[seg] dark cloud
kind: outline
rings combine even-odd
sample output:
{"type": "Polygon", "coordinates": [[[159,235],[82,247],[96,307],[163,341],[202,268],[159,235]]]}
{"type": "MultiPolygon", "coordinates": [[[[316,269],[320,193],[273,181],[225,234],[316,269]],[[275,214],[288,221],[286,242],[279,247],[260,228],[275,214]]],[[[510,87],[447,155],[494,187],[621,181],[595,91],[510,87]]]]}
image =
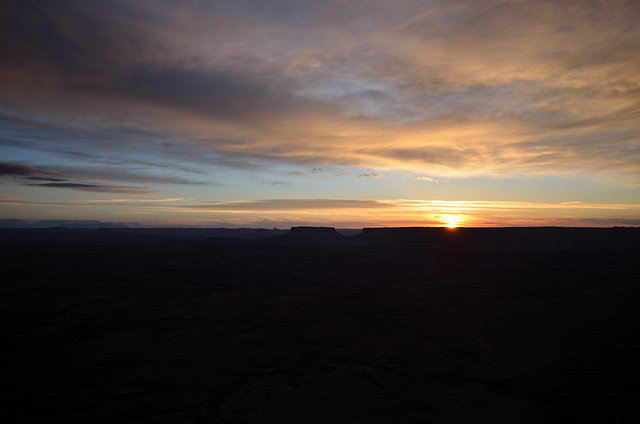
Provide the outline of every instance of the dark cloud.
{"type": "Polygon", "coordinates": [[[17,68],[25,73],[20,78],[39,82],[43,84],[57,84],[62,88],[72,85],[90,85],[97,87],[109,82],[105,77],[109,75],[117,75],[129,60],[150,47],[135,28],[126,26],[136,17],[143,18],[135,13],[135,9],[120,1],[106,2],[77,2],[69,0],[46,2],[25,0],[18,2],[10,2],[2,8],[3,12],[0,16],[2,27],[0,31],[0,52],[8,61],[5,69],[11,70],[17,68]]]}
{"type": "Polygon", "coordinates": [[[0,66],[0,80],[4,80],[21,95],[40,92],[45,89],[91,101],[121,102],[150,105],[226,119],[240,119],[258,114],[269,114],[276,110],[291,110],[305,108],[304,103],[285,91],[286,86],[260,76],[247,75],[240,69],[202,67],[200,63],[185,62],[184,55],[162,40],[163,27],[158,27],[153,14],[143,14],[123,2],[83,2],[62,1],[54,3],[25,1],[11,3],[0,23],[4,24],[0,34],[0,54],[3,58],[4,66],[0,66]]]}
{"type": "Polygon", "coordinates": [[[62,174],[55,172],[50,172],[34,168],[34,167],[22,164],[13,164],[4,162],[0,162],[0,176],[9,176],[24,177],[24,179],[40,181],[66,181],[65,179],[48,177],[43,177],[42,175],[62,176],[62,174]]]}
{"type": "Polygon", "coordinates": [[[164,71],[136,72],[127,83],[114,88],[120,91],[122,96],[130,97],[134,100],[156,105],[161,105],[170,108],[182,109],[212,117],[220,117],[230,119],[241,119],[257,114],[270,112],[275,108],[280,109],[298,106],[292,97],[285,94],[277,92],[266,84],[242,76],[229,73],[210,71],[197,71],[173,69],[164,71]]]}
{"type": "Polygon", "coordinates": [[[61,178],[40,177],[39,177],[27,177],[24,179],[32,181],[38,181],[57,182],[62,182],[67,181],[67,179],[61,178]]]}
{"type": "Polygon", "coordinates": [[[70,189],[82,191],[102,193],[126,194],[137,195],[149,195],[154,193],[147,187],[139,187],[117,186],[76,183],[46,183],[44,184],[28,184],[28,185],[37,187],[56,188],[70,189]]]}
{"type": "Polygon", "coordinates": [[[381,174],[375,173],[363,173],[358,175],[358,178],[377,178],[381,177],[381,174]]]}
{"type": "Polygon", "coordinates": [[[98,169],[83,172],[69,169],[65,171],[67,175],[56,172],[46,172],[27,165],[0,162],[0,175],[9,176],[22,177],[21,180],[44,182],[46,183],[30,183],[24,184],[29,186],[59,188],[64,188],[92,192],[132,194],[146,195],[154,193],[147,187],[115,186],[112,185],[84,183],[70,180],[71,177],[79,177],[82,179],[95,179],[125,181],[152,182],[159,184],[194,184],[194,182],[171,177],[154,176],[144,175],[132,175],[127,171],[121,171],[119,176],[117,170],[104,169],[102,172],[98,169]],[[51,177],[48,175],[54,175],[60,177],[51,177]],[[68,178],[58,178],[63,176],[68,178]]]}
{"type": "Polygon", "coordinates": [[[27,176],[34,175],[37,171],[32,167],[20,164],[13,164],[2,162],[0,162],[0,175],[23,176],[27,176]]]}

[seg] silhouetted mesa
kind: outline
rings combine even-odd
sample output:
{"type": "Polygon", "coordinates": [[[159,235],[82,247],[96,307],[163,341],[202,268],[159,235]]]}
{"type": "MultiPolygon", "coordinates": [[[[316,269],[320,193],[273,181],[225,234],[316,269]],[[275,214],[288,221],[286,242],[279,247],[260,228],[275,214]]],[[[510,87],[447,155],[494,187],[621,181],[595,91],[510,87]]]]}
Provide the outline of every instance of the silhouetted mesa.
{"type": "MultiPolygon", "coordinates": [[[[319,227],[299,226],[290,230],[241,228],[101,228],[94,229],[80,228],[0,228],[0,239],[4,242],[54,241],[68,243],[92,243],[149,242],[174,239],[224,242],[234,240],[261,240],[267,243],[287,243],[353,245],[382,245],[387,244],[418,245],[431,248],[499,250],[522,249],[542,250],[612,248],[640,248],[640,227],[589,228],[559,227],[466,228],[420,227],[364,228],[360,234],[354,235],[341,234],[333,227],[319,227]]],[[[348,230],[352,233],[358,230],[348,230]]]]}
{"type": "Polygon", "coordinates": [[[385,227],[383,228],[364,228],[361,234],[353,237],[359,241],[367,243],[405,243],[432,244],[430,243],[441,244],[446,238],[446,232],[452,232],[451,230],[438,227],[434,228],[426,227],[405,227],[391,228],[385,227]]]}
{"type": "Polygon", "coordinates": [[[453,229],[438,227],[408,227],[406,228],[364,228],[362,234],[351,237],[353,241],[364,243],[381,243],[418,244],[432,247],[461,248],[465,249],[472,248],[496,248],[500,249],[515,248],[539,248],[550,249],[612,247],[640,247],[640,228],[576,228],[554,227],[522,227],[500,228],[459,228],[453,229]]]}
{"type": "Polygon", "coordinates": [[[273,240],[279,241],[290,242],[313,243],[342,243],[349,239],[349,237],[338,234],[334,227],[320,227],[300,226],[298,227],[292,227],[290,231],[286,234],[274,237],[273,240]]]}

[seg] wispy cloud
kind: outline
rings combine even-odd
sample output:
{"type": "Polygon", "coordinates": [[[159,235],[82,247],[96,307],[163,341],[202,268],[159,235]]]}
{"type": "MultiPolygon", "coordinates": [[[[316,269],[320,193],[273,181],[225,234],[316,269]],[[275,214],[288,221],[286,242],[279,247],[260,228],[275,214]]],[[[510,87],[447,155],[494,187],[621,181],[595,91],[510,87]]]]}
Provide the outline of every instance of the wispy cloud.
{"type": "Polygon", "coordinates": [[[31,180],[40,180],[59,181],[60,179],[45,177],[37,176],[40,175],[55,175],[60,176],[60,173],[44,171],[33,167],[18,163],[12,163],[0,162],[0,176],[16,176],[31,180]]]}
{"type": "MultiPolygon", "coordinates": [[[[443,180],[438,179],[427,176],[416,177],[417,182],[418,181],[422,181],[434,183],[439,183],[443,181],[443,180]]],[[[445,180],[444,180],[445,182],[447,181],[445,180]]]]}
{"type": "Polygon", "coordinates": [[[67,181],[67,179],[63,178],[40,177],[37,176],[34,176],[30,177],[25,177],[24,179],[31,181],[40,181],[55,182],[57,183],[67,181]]]}
{"type": "MultiPolygon", "coordinates": [[[[72,180],[72,178],[58,178],[68,176],[59,172],[47,172],[30,166],[0,162],[0,176],[11,177],[19,177],[18,181],[25,186],[48,188],[69,189],[90,192],[141,195],[150,195],[155,192],[148,187],[139,187],[118,185],[87,183],[72,180]],[[50,177],[47,175],[54,175],[59,177],[50,177]]],[[[108,179],[129,181],[142,179],[147,181],[151,178],[123,178],[121,176],[108,179]]],[[[95,170],[91,172],[86,172],[81,175],[84,177],[96,177],[95,170]]],[[[98,173],[101,179],[105,179],[105,175],[111,174],[110,172],[104,173],[98,173]]],[[[151,179],[155,182],[166,182],[167,179],[157,178],[159,179],[151,179]]],[[[70,168],[66,168],[64,172],[69,173],[70,168]]]]}
{"type": "Polygon", "coordinates": [[[196,209],[236,211],[295,211],[308,210],[351,209],[372,209],[387,208],[393,206],[384,201],[376,200],[329,199],[269,199],[265,200],[217,202],[200,204],[191,204],[186,207],[196,209]]]}
{"type": "Polygon", "coordinates": [[[27,184],[30,186],[52,188],[70,189],[89,192],[104,193],[126,194],[139,195],[152,195],[154,192],[145,187],[115,186],[107,185],[87,184],[77,183],[45,183],[41,184],[27,184]]]}
{"type": "Polygon", "coordinates": [[[12,164],[0,162],[0,175],[21,176],[29,176],[35,174],[36,170],[32,167],[20,164],[12,164]]]}

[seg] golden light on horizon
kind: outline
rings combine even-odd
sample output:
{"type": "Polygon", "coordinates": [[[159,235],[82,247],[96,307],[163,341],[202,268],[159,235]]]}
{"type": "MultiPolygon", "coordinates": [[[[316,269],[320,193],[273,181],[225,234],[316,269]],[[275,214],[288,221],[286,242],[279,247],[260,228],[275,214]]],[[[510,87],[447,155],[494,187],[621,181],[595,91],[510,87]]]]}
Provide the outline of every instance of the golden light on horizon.
{"type": "Polygon", "coordinates": [[[446,228],[448,228],[452,229],[457,228],[462,220],[462,218],[460,215],[446,214],[441,214],[440,217],[445,225],[446,228]]]}

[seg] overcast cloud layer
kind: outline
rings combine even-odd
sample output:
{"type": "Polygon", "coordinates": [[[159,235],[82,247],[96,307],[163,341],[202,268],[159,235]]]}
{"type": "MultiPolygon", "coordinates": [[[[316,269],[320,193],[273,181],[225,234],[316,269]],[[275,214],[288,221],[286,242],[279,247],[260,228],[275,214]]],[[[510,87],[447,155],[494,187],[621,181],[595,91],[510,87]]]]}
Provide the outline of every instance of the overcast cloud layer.
{"type": "MultiPolygon", "coordinates": [[[[595,179],[615,187],[637,188],[640,183],[640,25],[639,1],[265,1],[9,1],[0,5],[0,142],[2,181],[24,198],[52,188],[85,192],[141,195],[168,194],[163,186],[211,188],[245,184],[238,175],[263,175],[255,180],[266,187],[284,187],[308,180],[325,198],[380,199],[374,192],[335,195],[329,186],[319,187],[320,176],[381,186],[386,177],[399,181],[401,175],[425,184],[464,178],[532,178],[554,176],[564,178],[595,179]]],[[[214,196],[199,199],[203,202],[318,197],[292,189],[288,192],[247,193],[244,199],[214,196]]]]}

